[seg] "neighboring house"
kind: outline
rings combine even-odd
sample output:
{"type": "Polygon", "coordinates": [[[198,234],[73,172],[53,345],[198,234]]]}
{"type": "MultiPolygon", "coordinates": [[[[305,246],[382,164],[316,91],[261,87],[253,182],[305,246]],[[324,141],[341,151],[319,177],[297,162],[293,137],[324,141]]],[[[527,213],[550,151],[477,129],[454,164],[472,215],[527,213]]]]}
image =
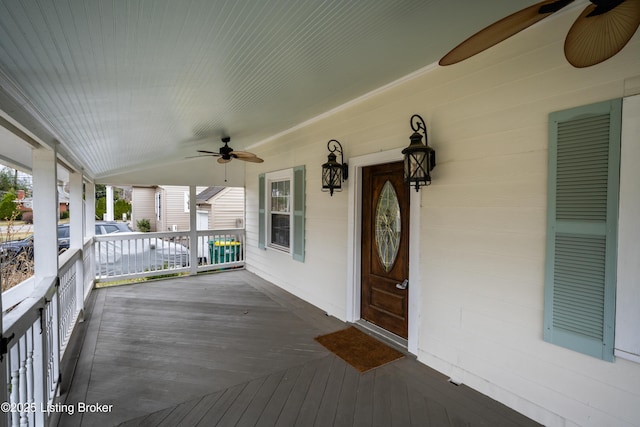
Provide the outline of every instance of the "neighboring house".
{"type": "Polygon", "coordinates": [[[198,223],[198,229],[215,229],[244,228],[244,188],[238,187],[232,187],[214,186],[206,189],[197,195],[198,216],[202,215],[206,215],[207,223],[198,223]]]}
{"type": "MultiPolygon", "coordinates": [[[[23,215],[23,218],[26,218],[33,213],[33,197],[26,197],[26,194],[24,190],[18,190],[17,193],[15,202],[17,206],[17,209],[21,211],[23,215]],[[27,216],[24,216],[26,212],[27,216]]],[[[69,211],[69,193],[64,190],[63,186],[59,185],[58,186],[59,214],[69,211]]]]}
{"type": "MultiPolygon", "coordinates": [[[[132,192],[132,228],[137,229],[137,221],[144,218],[149,219],[152,231],[183,231],[189,229],[189,187],[183,186],[134,186],[132,192]]],[[[244,221],[244,188],[220,187],[197,187],[197,229],[214,229],[243,227],[244,221]]]]}

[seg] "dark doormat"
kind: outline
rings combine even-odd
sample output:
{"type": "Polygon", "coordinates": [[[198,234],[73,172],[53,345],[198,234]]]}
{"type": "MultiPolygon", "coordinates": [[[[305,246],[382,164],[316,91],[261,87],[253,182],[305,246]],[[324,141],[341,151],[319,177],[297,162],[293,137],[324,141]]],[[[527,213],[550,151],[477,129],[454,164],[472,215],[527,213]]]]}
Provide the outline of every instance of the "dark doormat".
{"type": "Polygon", "coordinates": [[[322,345],[362,373],[403,357],[402,353],[384,344],[356,328],[352,327],[315,338],[322,345]]]}

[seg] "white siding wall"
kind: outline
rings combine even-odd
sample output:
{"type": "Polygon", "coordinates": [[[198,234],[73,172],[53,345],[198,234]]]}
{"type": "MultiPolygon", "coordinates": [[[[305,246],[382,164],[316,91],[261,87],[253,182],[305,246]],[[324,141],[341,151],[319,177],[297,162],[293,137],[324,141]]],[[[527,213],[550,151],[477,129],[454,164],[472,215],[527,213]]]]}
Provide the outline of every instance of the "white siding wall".
{"type": "Polygon", "coordinates": [[[132,213],[131,224],[133,229],[137,230],[136,222],[141,219],[147,219],[150,221],[151,231],[156,231],[155,197],[156,187],[134,187],[132,194],[132,213]]]}
{"type": "Polygon", "coordinates": [[[166,214],[164,218],[164,225],[165,229],[160,231],[171,231],[172,225],[177,225],[180,231],[189,230],[189,212],[185,212],[184,193],[189,191],[189,188],[184,186],[162,186],[164,190],[165,200],[166,214]]]}
{"type": "MultiPolygon", "coordinates": [[[[172,225],[177,225],[179,231],[189,230],[190,227],[189,212],[185,210],[185,193],[189,193],[189,186],[163,186],[164,208],[163,229],[158,229],[158,231],[171,231],[172,225]]],[[[196,193],[203,191],[207,187],[196,187],[196,193]]]]}
{"type": "Polygon", "coordinates": [[[217,229],[236,228],[239,220],[244,221],[244,188],[240,187],[230,187],[223,190],[209,201],[212,205],[211,209],[212,213],[209,218],[210,228],[217,229]]]}
{"type": "Polygon", "coordinates": [[[333,138],[341,141],[347,158],[393,149],[402,150],[409,142],[409,118],[416,112],[427,121],[430,142],[439,156],[431,187],[421,189],[420,266],[420,285],[422,297],[417,339],[419,360],[550,426],[640,426],[640,365],[619,358],[612,364],[549,344],[542,340],[548,128],[549,112],[623,96],[628,82],[640,74],[640,34],[614,59],[587,69],[573,69],[563,58],[563,39],[580,8],[574,8],[556,18],[551,18],[474,58],[452,67],[436,67],[282,136],[252,149],[266,162],[246,165],[248,269],[340,318],[346,318],[348,217],[347,191],[330,196],[320,191],[320,165],[327,160],[326,142],[333,138]],[[257,249],[257,174],[297,166],[307,165],[306,210],[306,260],[302,264],[279,252],[257,249]]]}

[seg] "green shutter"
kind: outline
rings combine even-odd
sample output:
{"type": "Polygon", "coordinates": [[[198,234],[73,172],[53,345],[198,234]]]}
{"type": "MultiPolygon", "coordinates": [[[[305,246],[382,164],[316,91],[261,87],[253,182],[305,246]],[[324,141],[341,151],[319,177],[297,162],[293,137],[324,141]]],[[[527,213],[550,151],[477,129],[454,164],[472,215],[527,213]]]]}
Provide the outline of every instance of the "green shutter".
{"type": "Polygon", "coordinates": [[[544,329],[544,339],[549,342],[613,362],[615,306],[616,264],[621,112],[622,101],[618,99],[549,114],[549,166],[544,329]]]}
{"type": "Polygon", "coordinates": [[[293,193],[294,197],[293,204],[293,246],[292,255],[294,260],[304,262],[305,254],[305,193],[306,189],[305,176],[305,166],[299,166],[294,168],[293,173],[293,193]]]}
{"type": "Polygon", "coordinates": [[[259,174],[258,191],[258,195],[259,199],[258,204],[258,247],[261,249],[265,249],[266,235],[266,212],[265,205],[266,207],[265,192],[266,191],[265,184],[265,174],[259,174]]]}

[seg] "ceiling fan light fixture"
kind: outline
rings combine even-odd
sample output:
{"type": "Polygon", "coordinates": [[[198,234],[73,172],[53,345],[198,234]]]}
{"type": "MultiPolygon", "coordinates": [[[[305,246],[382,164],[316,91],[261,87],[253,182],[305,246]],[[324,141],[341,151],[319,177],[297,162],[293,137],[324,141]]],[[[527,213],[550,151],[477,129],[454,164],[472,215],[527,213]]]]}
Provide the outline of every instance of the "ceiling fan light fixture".
{"type": "Polygon", "coordinates": [[[192,156],[188,158],[195,157],[208,156],[219,157],[217,162],[223,164],[227,163],[234,159],[237,159],[254,163],[262,163],[263,159],[259,158],[253,153],[242,151],[235,151],[227,145],[230,142],[231,138],[227,136],[221,138],[221,140],[225,145],[220,148],[219,152],[215,152],[204,150],[197,150],[197,152],[202,153],[200,156],[192,156]]]}

